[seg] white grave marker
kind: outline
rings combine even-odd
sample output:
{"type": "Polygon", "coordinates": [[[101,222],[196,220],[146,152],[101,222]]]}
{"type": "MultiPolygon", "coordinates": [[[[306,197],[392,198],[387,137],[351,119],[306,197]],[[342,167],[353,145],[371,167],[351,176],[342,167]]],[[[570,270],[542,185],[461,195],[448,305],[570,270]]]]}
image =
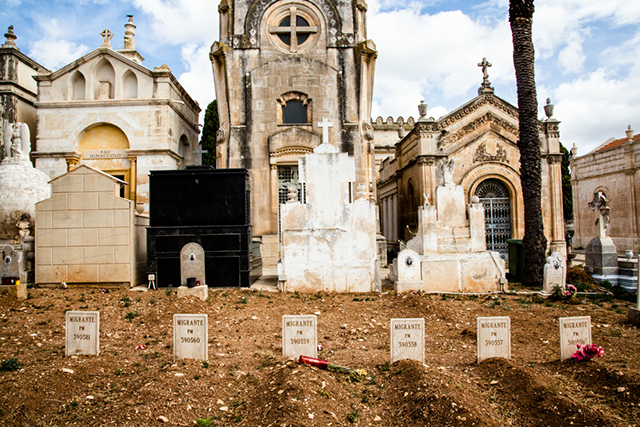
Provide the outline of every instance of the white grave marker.
{"type": "Polygon", "coordinates": [[[317,358],[317,317],[314,315],[284,315],[282,318],[282,328],[283,356],[284,360],[296,359],[301,355],[317,358]]]}
{"type": "Polygon", "coordinates": [[[65,356],[76,355],[99,355],[99,311],[67,311],[65,314],[65,356]]]}
{"type": "Polygon", "coordinates": [[[477,363],[489,358],[510,358],[511,354],[510,325],[510,317],[477,317],[477,363]]]}
{"type": "Polygon", "coordinates": [[[559,318],[561,355],[561,360],[569,359],[577,350],[577,344],[591,344],[591,333],[590,316],[584,316],[580,317],[559,318]]]}
{"type": "Polygon", "coordinates": [[[390,323],[391,327],[390,339],[391,341],[391,364],[399,360],[408,359],[417,360],[424,364],[424,352],[425,348],[424,341],[424,318],[403,318],[401,319],[391,319],[390,323]]]}
{"type": "Polygon", "coordinates": [[[174,353],[174,361],[186,358],[204,360],[208,360],[208,318],[207,314],[174,314],[173,319],[174,353]]]}

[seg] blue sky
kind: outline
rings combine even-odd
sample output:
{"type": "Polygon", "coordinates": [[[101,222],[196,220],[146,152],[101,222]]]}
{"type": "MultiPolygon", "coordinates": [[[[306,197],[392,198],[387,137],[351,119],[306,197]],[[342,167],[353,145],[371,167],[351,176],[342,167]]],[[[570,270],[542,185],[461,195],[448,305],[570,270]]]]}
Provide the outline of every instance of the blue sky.
{"type": "MultiPolygon", "coordinates": [[[[376,43],[379,53],[376,69],[373,116],[417,116],[417,106],[422,99],[429,105],[429,115],[436,118],[453,110],[475,96],[483,77],[478,64],[484,56],[493,64],[488,73],[497,95],[516,105],[515,78],[512,61],[511,33],[508,22],[508,0],[368,0],[368,37],[376,43]]],[[[637,101],[640,89],[640,2],[623,0],[536,0],[536,12],[534,16],[534,42],[536,50],[536,77],[541,116],[545,99],[549,97],[556,106],[554,116],[561,121],[561,139],[566,146],[577,145],[581,156],[613,137],[622,138],[628,125],[640,132],[640,105],[637,101]]],[[[101,43],[100,32],[107,27],[114,33],[113,47],[122,49],[126,14],[133,14],[136,26],[136,48],[146,59],[143,64],[149,68],[167,64],[186,89],[204,108],[215,96],[212,74],[208,54],[211,44],[218,39],[218,0],[49,0],[5,0],[0,12],[0,30],[14,24],[19,49],[47,68],[55,70],[98,47],[101,43]]]]}

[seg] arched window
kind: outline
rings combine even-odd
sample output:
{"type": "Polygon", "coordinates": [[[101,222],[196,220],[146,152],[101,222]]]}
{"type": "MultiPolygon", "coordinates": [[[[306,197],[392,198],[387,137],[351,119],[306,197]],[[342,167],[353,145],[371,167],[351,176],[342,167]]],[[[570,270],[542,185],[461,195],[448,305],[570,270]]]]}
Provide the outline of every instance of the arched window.
{"type": "Polygon", "coordinates": [[[123,98],[128,99],[133,99],[138,98],[138,81],[136,75],[129,70],[124,74],[123,85],[123,98]]]}
{"type": "Polygon", "coordinates": [[[283,95],[278,101],[280,107],[278,113],[280,124],[291,125],[310,124],[311,120],[310,101],[306,95],[298,92],[291,92],[283,95]]]}
{"type": "Polygon", "coordinates": [[[485,221],[486,241],[487,249],[493,251],[504,253],[508,252],[508,244],[507,240],[511,238],[511,203],[509,190],[503,182],[494,178],[483,180],[475,190],[475,195],[479,197],[485,208],[485,221]]]}
{"type": "Polygon", "coordinates": [[[84,76],[81,72],[77,71],[72,78],[72,100],[86,100],[86,80],[84,76]]]}
{"type": "Polygon", "coordinates": [[[115,72],[113,67],[110,62],[103,58],[103,60],[97,65],[96,79],[97,87],[95,87],[95,99],[105,100],[106,99],[114,99],[115,79],[115,72]]]}

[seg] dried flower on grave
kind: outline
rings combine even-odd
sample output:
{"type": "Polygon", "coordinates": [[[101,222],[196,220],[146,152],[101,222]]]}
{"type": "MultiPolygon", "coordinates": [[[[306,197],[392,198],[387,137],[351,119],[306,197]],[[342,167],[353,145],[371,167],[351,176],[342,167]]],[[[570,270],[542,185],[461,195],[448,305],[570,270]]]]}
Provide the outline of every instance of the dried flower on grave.
{"type": "Polygon", "coordinates": [[[585,360],[589,360],[595,357],[601,358],[604,354],[604,350],[603,347],[592,344],[586,344],[582,345],[577,343],[577,351],[571,356],[579,361],[585,360]]]}
{"type": "Polygon", "coordinates": [[[334,372],[347,374],[352,375],[356,377],[363,376],[367,376],[367,371],[363,369],[356,370],[351,368],[341,366],[332,364],[327,361],[328,360],[319,359],[301,355],[298,360],[298,363],[317,367],[321,369],[333,371],[334,372]]]}

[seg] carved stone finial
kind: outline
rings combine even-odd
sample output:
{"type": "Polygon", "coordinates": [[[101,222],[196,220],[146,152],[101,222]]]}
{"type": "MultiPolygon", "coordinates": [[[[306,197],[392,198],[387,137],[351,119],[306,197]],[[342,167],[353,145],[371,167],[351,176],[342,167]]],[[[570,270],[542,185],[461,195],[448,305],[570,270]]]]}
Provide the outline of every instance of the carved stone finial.
{"type": "Polygon", "coordinates": [[[4,159],[28,160],[31,148],[30,133],[28,126],[23,123],[13,123],[5,126],[3,137],[3,145],[4,159]]]}
{"type": "Polygon", "coordinates": [[[627,137],[628,142],[632,142],[633,141],[634,131],[629,124],[627,131],[625,132],[627,137]]]}
{"type": "Polygon", "coordinates": [[[550,119],[551,119],[553,115],[554,110],[554,106],[555,105],[551,104],[550,98],[547,98],[546,103],[546,104],[544,107],[545,114],[549,120],[550,119]]]}
{"type": "Polygon", "coordinates": [[[428,109],[428,105],[424,103],[424,100],[422,100],[420,104],[418,106],[420,118],[418,119],[421,120],[426,119],[426,117],[428,109]]]}
{"type": "Polygon", "coordinates": [[[453,180],[453,176],[455,168],[455,163],[454,159],[445,160],[447,159],[443,160],[441,165],[442,169],[443,176],[444,186],[448,187],[455,186],[453,180]]]}
{"type": "Polygon", "coordinates": [[[103,40],[103,43],[99,46],[101,47],[112,48],[111,41],[113,37],[113,33],[108,29],[104,29],[100,34],[103,40]]]}
{"type": "Polygon", "coordinates": [[[136,26],[133,23],[133,15],[127,15],[129,21],[125,24],[124,49],[127,50],[135,50],[135,41],[134,39],[136,26]]]}
{"type": "Polygon", "coordinates": [[[2,46],[3,47],[16,47],[15,41],[17,37],[14,32],[14,27],[15,26],[11,25],[8,28],[8,32],[4,34],[6,41],[2,46]]]}

